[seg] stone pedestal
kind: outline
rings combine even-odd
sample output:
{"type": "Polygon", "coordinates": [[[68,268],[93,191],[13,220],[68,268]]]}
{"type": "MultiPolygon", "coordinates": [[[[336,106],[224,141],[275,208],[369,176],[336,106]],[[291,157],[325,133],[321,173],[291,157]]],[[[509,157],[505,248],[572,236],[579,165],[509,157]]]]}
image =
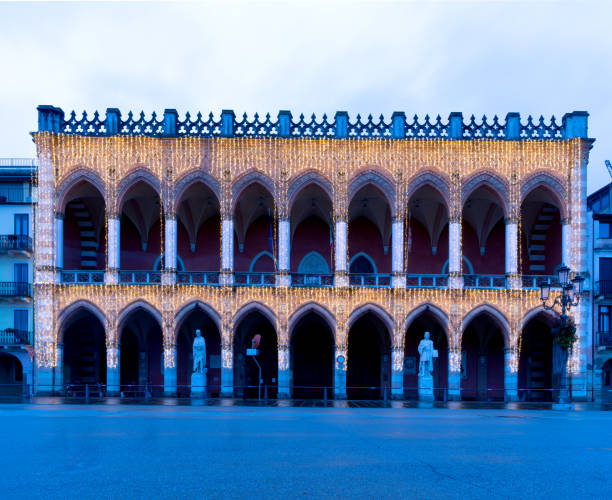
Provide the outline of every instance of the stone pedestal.
{"type": "Polygon", "coordinates": [[[207,368],[204,368],[203,373],[193,373],[191,377],[191,398],[207,398],[207,375],[206,377],[207,368]]]}
{"type": "Polygon", "coordinates": [[[427,375],[423,376],[419,375],[418,380],[418,397],[419,401],[423,401],[428,402],[434,401],[433,382],[433,378],[431,375],[427,375]]]}

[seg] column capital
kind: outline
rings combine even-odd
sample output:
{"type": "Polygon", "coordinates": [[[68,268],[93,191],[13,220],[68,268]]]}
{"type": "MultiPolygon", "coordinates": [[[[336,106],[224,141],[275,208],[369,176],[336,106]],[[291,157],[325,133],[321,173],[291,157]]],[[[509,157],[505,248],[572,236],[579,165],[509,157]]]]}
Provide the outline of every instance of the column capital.
{"type": "Polygon", "coordinates": [[[518,224],[518,218],[516,217],[508,217],[504,218],[504,223],[507,225],[514,224],[518,224]]]}
{"type": "Polygon", "coordinates": [[[58,220],[64,220],[65,218],[65,214],[60,212],[55,212],[55,219],[58,220]]]}
{"type": "Polygon", "coordinates": [[[571,218],[569,217],[564,218],[560,219],[560,224],[563,225],[570,225],[571,223],[571,218]]]}

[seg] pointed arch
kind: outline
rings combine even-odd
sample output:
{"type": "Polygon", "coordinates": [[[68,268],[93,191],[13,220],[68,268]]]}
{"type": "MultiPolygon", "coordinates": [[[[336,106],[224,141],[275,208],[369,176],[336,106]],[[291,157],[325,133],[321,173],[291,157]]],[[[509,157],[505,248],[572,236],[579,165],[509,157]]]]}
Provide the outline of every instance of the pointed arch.
{"type": "Polygon", "coordinates": [[[483,187],[489,188],[492,192],[496,194],[500,201],[505,218],[509,216],[509,207],[510,205],[508,183],[502,177],[490,171],[481,171],[469,177],[462,185],[462,195],[461,206],[463,206],[471,194],[475,192],[478,188],[483,187]]]}
{"type": "Polygon", "coordinates": [[[276,200],[276,195],[272,179],[260,171],[255,170],[251,170],[242,175],[235,180],[232,185],[232,212],[234,212],[238,201],[243,191],[253,184],[258,184],[265,188],[273,199],[276,200]]]}
{"type": "Polygon", "coordinates": [[[121,212],[126,197],[130,190],[136,185],[141,182],[145,183],[152,188],[157,195],[161,198],[160,180],[149,169],[143,168],[138,168],[126,176],[119,182],[116,195],[117,203],[117,211],[121,212]]]}
{"type": "Polygon", "coordinates": [[[358,252],[358,253],[352,256],[349,262],[349,271],[354,261],[361,257],[365,258],[371,265],[373,269],[373,274],[377,274],[378,270],[375,262],[367,253],[363,252],[358,252]]]}
{"type": "Polygon", "coordinates": [[[356,194],[364,187],[368,185],[372,185],[379,190],[388,203],[392,218],[396,215],[396,189],[394,181],[386,175],[378,170],[370,168],[358,171],[349,182],[348,191],[348,202],[350,204],[356,194]]]}
{"type": "Polygon", "coordinates": [[[68,202],[68,196],[74,187],[81,183],[87,183],[96,189],[106,204],[106,192],[104,182],[98,174],[98,173],[86,167],[82,167],[72,171],[69,175],[64,178],[56,189],[56,196],[55,211],[64,215],[66,206],[68,202]]]}
{"type": "Polygon", "coordinates": [[[221,317],[211,305],[198,299],[194,299],[189,301],[181,306],[177,313],[175,315],[174,322],[176,326],[175,330],[173,333],[173,341],[177,343],[177,337],[181,327],[186,318],[195,310],[200,309],[212,319],[221,335],[222,327],[221,317]]]}
{"type": "Polygon", "coordinates": [[[294,311],[291,315],[288,322],[288,330],[290,338],[295,327],[302,318],[311,312],[316,314],[322,318],[329,326],[334,336],[334,341],[335,343],[336,321],[334,315],[324,306],[315,302],[309,302],[299,307],[296,311],[294,311]]]}
{"type": "Polygon", "coordinates": [[[248,303],[240,308],[233,316],[233,321],[234,331],[235,333],[236,328],[240,325],[241,321],[245,319],[248,314],[252,312],[260,312],[271,324],[275,330],[277,325],[276,316],[272,309],[262,303],[257,301],[253,301],[248,303]]]}
{"type": "Polygon", "coordinates": [[[567,209],[566,205],[569,201],[568,194],[562,179],[548,172],[539,171],[526,178],[521,185],[521,205],[530,193],[537,188],[544,188],[557,203],[557,208],[559,209],[562,219],[567,217],[567,209]]]}
{"type": "Polygon", "coordinates": [[[274,256],[271,252],[267,251],[261,251],[253,258],[251,262],[249,267],[249,271],[250,273],[254,272],[253,269],[259,259],[263,257],[268,257],[271,259],[274,266],[276,269],[276,265],[274,256]]]}
{"type": "Polygon", "coordinates": [[[409,181],[406,196],[406,202],[409,202],[413,195],[421,188],[425,186],[428,186],[437,191],[445,202],[447,211],[450,213],[450,182],[446,177],[432,170],[427,170],[415,176],[409,181]]]}
{"type": "Polygon", "coordinates": [[[362,305],[353,310],[350,315],[348,321],[348,329],[350,330],[354,323],[363,316],[368,313],[372,313],[384,324],[387,329],[390,340],[393,340],[394,334],[394,323],[392,318],[384,308],[376,304],[368,302],[362,305]]]}
{"type": "Polygon", "coordinates": [[[81,299],[74,302],[69,305],[62,310],[58,317],[58,324],[59,326],[57,334],[57,342],[63,342],[64,333],[72,316],[80,309],[82,309],[90,313],[99,320],[107,336],[106,329],[106,316],[102,310],[97,305],[90,301],[81,299]]]}
{"type": "Polygon", "coordinates": [[[522,318],[520,327],[522,336],[522,331],[529,322],[539,316],[545,319],[547,324],[551,327],[554,327],[559,320],[560,316],[556,311],[552,310],[545,310],[542,306],[538,306],[529,310],[522,318]]]}
{"type": "Polygon", "coordinates": [[[153,305],[142,299],[137,299],[124,307],[119,313],[117,317],[117,331],[119,335],[129,317],[136,311],[141,309],[147,312],[155,319],[159,326],[163,330],[163,320],[162,315],[153,305]]]}
{"type": "Polygon", "coordinates": [[[511,331],[509,323],[505,315],[499,311],[496,307],[485,303],[476,307],[466,314],[462,322],[462,337],[465,332],[466,328],[470,323],[474,319],[480,315],[483,314],[490,318],[500,330],[504,339],[505,348],[510,346],[510,331],[511,331]]]}
{"type": "Polygon", "coordinates": [[[299,196],[303,189],[310,185],[315,185],[321,188],[326,193],[330,200],[333,200],[333,187],[331,181],[323,175],[315,170],[308,170],[295,176],[289,181],[288,194],[288,213],[290,213],[294,202],[299,196]]]}
{"type": "Polygon", "coordinates": [[[438,307],[430,303],[423,303],[411,311],[407,316],[404,323],[404,330],[405,332],[419,316],[425,313],[431,313],[438,321],[442,327],[448,339],[448,323],[449,319],[447,314],[438,307]]]}
{"type": "Polygon", "coordinates": [[[174,210],[178,212],[179,205],[185,192],[194,185],[200,183],[209,188],[215,196],[219,205],[220,203],[220,188],[219,183],[216,178],[209,173],[201,169],[197,169],[186,173],[179,178],[176,182],[174,192],[174,210]]]}

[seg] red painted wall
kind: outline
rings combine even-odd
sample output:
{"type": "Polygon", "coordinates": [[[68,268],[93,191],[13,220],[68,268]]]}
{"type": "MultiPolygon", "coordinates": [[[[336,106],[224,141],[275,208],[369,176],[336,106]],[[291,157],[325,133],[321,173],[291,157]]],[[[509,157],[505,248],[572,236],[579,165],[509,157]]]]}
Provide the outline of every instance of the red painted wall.
{"type": "MultiPolygon", "coordinates": [[[[81,269],[81,252],[80,229],[76,223],[76,219],[72,216],[70,208],[67,208],[67,211],[63,226],[63,245],[64,255],[63,268],[67,270],[76,270],[81,269]]],[[[96,269],[105,269],[106,265],[106,233],[103,229],[101,236],[101,240],[98,246],[96,259],[97,263],[96,269]]]]}
{"type": "Polygon", "coordinates": [[[441,274],[443,266],[448,258],[448,224],[444,229],[439,239],[437,249],[436,255],[432,255],[431,245],[429,236],[424,226],[415,219],[411,219],[410,225],[412,232],[412,247],[409,253],[407,249],[408,241],[408,232],[406,232],[405,241],[407,256],[407,274],[441,274]]]}
{"type": "MultiPolygon", "coordinates": [[[[253,222],[248,229],[245,240],[243,253],[239,251],[238,239],[235,235],[234,248],[234,268],[236,272],[248,272],[251,262],[256,255],[263,251],[271,252],[269,244],[269,237],[270,225],[268,216],[262,216],[253,222]]],[[[257,266],[257,272],[274,272],[274,267],[271,259],[261,259],[257,266]]],[[[277,245],[276,235],[274,235],[274,246],[277,245]]],[[[273,231],[276,229],[273,224],[273,231]]]]}
{"type": "MultiPolygon", "coordinates": [[[[477,235],[472,226],[464,222],[462,225],[462,248],[463,254],[471,263],[474,270],[474,274],[496,274],[501,275],[505,274],[505,223],[501,219],[494,227],[486,241],[485,250],[485,254],[481,256],[477,235]]],[[[470,271],[464,263],[463,272],[467,274],[470,271]]]]}
{"type": "Polygon", "coordinates": [[[198,231],[196,242],[195,252],[192,252],[187,232],[183,224],[179,220],[177,223],[177,236],[178,256],[182,259],[186,271],[218,271],[220,268],[220,219],[218,215],[205,221],[198,231]]]}
{"type": "Polygon", "coordinates": [[[526,228],[521,227],[521,244],[522,274],[547,275],[554,275],[556,267],[560,265],[562,256],[562,228],[560,222],[560,215],[558,211],[553,217],[546,235],[546,239],[544,242],[546,248],[544,261],[538,261],[539,264],[543,263],[545,266],[545,271],[529,271],[528,241],[526,232],[523,230],[526,228]]]}
{"type": "Polygon", "coordinates": [[[299,224],[294,233],[291,248],[291,256],[290,267],[292,272],[297,272],[299,264],[305,255],[313,251],[319,252],[326,261],[331,272],[333,272],[333,261],[331,257],[334,250],[332,244],[330,247],[330,236],[329,225],[318,217],[313,216],[306,219],[299,224]]]}
{"type": "Polygon", "coordinates": [[[349,260],[355,255],[361,252],[366,253],[375,262],[378,273],[383,274],[391,273],[391,242],[389,241],[388,254],[384,254],[382,238],[379,230],[371,221],[364,217],[359,217],[349,223],[348,234],[349,260]]]}
{"type": "Polygon", "coordinates": [[[130,270],[152,270],[156,260],[161,254],[160,249],[161,237],[159,221],[155,223],[149,232],[147,251],[143,253],[140,237],[136,228],[133,224],[126,216],[122,216],[121,220],[120,241],[121,254],[120,255],[120,265],[121,269],[130,270]]]}

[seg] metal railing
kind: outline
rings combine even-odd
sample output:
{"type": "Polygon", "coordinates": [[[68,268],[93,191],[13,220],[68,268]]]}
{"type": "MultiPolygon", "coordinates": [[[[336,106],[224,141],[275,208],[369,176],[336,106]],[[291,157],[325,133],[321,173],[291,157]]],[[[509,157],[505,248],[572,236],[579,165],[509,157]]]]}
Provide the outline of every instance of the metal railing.
{"type": "Polygon", "coordinates": [[[448,287],[448,274],[406,274],[406,288],[444,288],[448,287]]]}
{"type": "Polygon", "coordinates": [[[16,250],[28,252],[32,252],[32,238],[26,235],[17,235],[10,234],[6,235],[0,235],[0,251],[12,251],[16,250]]]}
{"type": "Polygon", "coordinates": [[[596,291],[595,295],[597,296],[612,297],[612,280],[600,280],[596,282],[596,291]]]}
{"type": "Polygon", "coordinates": [[[391,274],[354,274],[350,273],[349,276],[349,285],[359,287],[375,287],[373,288],[390,287],[391,285],[391,274]]]}
{"type": "Polygon", "coordinates": [[[25,282],[0,282],[0,297],[32,297],[32,284],[25,282]]]}
{"type": "Polygon", "coordinates": [[[104,271],[67,270],[61,272],[61,279],[62,283],[71,284],[104,284],[104,271]]]}
{"type": "Polygon", "coordinates": [[[550,283],[552,288],[557,288],[561,285],[559,285],[557,277],[553,275],[521,275],[521,282],[522,288],[529,289],[539,289],[540,285],[543,284],[550,283]]]}
{"type": "Polygon", "coordinates": [[[334,284],[334,274],[313,274],[291,273],[291,285],[298,287],[332,287],[334,284]]]}
{"type": "Polygon", "coordinates": [[[12,328],[8,328],[0,331],[0,345],[17,345],[32,344],[31,332],[25,330],[21,330],[12,328]]]}
{"type": "Polygon", "coordinates": [[[467,288],[494,289],[499,289],[506,288],[506,275],[475,275],[465,274],[464,277],[464,287],[467,288]]]}
{"type": "Polygon", "coordinates": [[[264,273],[242,272],[235,272],[234,275],[234,286],[275,286],[276,282],[276,273],[264,273]]]}
{"type": "Polygon", "coordinates": [[[149,271],[145,270],[139,271],[132,271],[120,270],[119,273],[119,282],[122,284],[138,284],[142,285],[161,284],[161,271],[149,271]]]}
{"type": "Polygon", "coordinates": [[[176,280],[177,284],[187,284],[208,285],[212,285],[216,286],[220,284],[219,278],[220,274],[219,272],[211,272],[189,271],[181,271],[176,273],[176,280]]]}
{"type": "Polygon", "coordinates": [[[598,346],[603,347],[612,347],[612,331],[605,331],[603,332],[597,332],[597,342],[598,346]]]}

